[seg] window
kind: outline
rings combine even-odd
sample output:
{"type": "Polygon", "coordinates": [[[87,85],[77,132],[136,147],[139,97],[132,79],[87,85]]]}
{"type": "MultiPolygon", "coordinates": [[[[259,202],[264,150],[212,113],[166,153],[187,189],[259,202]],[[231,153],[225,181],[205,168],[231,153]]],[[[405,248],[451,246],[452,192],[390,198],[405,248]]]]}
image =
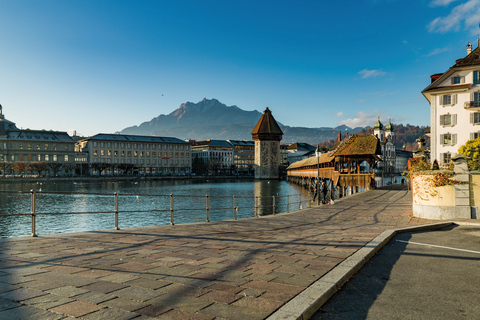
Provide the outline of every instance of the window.
{"type": "Polygon", "coordinates": [[[473,84],[480,84],[480,71],[474,71],[473,76],[473,84]]]}
{"type": "Polygon", "coordinates": [[[93,143],[93,147],[97,147],[97,142],[95,140],[93,143]]]}
{"type": "Polygon", "coordinates": [[[476,125],[480,124],[480,112],[475,112],[470,114],[470,123],[472,124],[476,124],[476,125]]]}
{"type": "Polygon", "coordinates": [[[64,158],[64,162],[68,162],[69,159],[68,155],[65,155],[64,158]]]}
{"type": "Polygon", "coordinates": [[[19,149],[22,150],[23,150],[23,144],[21,143],[19,143],[19,149]]]}
{"type": "Polygon", "coordinates": [[[56,151],[57,149],[57,148],[56,144],[53,144],[53,150],[56,151]]]}
{"type": "Polygon", "coordinates": [[[45,150],[48,150],[48,144],[45,144],[45,150]]]}
{"type": "Polygon", "coordinates": [[[64,148],[65,151],[68,151],[68,145],[65,145],[64,148]]]}
{"type": "Polygon", "coordinates": [[[37,161],[41,161],[41,155],[37,155],[36,159],[37,161]]]}
{"type": "Polygon", "coordinates": [[[465,77],[463,76],[456,76],[451,78],[451,84],[460,84],[465,83],[465,77]]]}
{"type": "Polygon", "coordinates": [[[53,161],[56,162],[57,160],[57,155],[53,155],[53,161]]]}
{"type": "Polygon", "coordinates": [[[457,115],[455,114],[448,114],[444,115],[440,115],[440,125],[445,126],[452,126],[456,125],[457,115]]]}
{"type": "Polygon", "coordinates": [[[452,105],[457,103],[457,95],[455,94],[451,95],[442,95],[440,99],[440,104],[443,105],[452,105]]]}
{"type": "Polygon", "coordinates": [[[476,139],[480,137],[480,131],[478,132],[470,133],[470,140],[476,139]]]}
{"type": "Polygon", "coordinates": [[[36,147],[37,150],[40,150],[40,144],[37,144],[36,147]]]}
{"type": "Polygon", "coordinates": [[[104,147],[104,142],[100,142],[100,147],[104,147]]]}
{"type": "Polygon", "coordinates": [[[446,133],[448,134],[441,134],[440,137],[440,143],[443,145],[452,145],[452,146],[456,144],[456,134],[446,133]]]}
{"type": "Polygon", "coordinates": [[[110,156],[111,156],[111,150],[107,150],[107,155],[110,156]]]}
{"type": "Polygon", "coordinates": [[[28,150],[31,150],[32,149],[32,145],[29,143],[27,146],[28,150]]]}
{"type": "Polygon", "coordinates": [[[49,155],[47,155],[49,154],[45,155],[45,161],[49,161],[49,155]]]}
{"type": "Polygon", "coordinates": [[[447,153],[441,153],[440,156],[440,160],[444,163],[449,163],[451,159],[451,153],[449,152],[445,152],[447,153]]]}
{"type": "Polygon", "coordinates": [[[105,155],[105,151],[104,150],[100,150],[100,155],[103,156],[105,155]]]}

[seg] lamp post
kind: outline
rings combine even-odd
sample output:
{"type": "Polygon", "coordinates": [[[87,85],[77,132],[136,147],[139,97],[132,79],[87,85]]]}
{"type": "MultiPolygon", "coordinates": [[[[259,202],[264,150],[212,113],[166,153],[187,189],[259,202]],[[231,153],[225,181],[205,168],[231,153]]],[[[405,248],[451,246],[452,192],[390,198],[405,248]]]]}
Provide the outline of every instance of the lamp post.
{"type": "Polygon", "coordinates": [[[319,146],[318,144],[315,154],[317,159],[317,172],[316,187],[317,201],[317,205],[321,204],[320,203],[320,198],[319,181],[319,161],[321,153],[319,146]]]}

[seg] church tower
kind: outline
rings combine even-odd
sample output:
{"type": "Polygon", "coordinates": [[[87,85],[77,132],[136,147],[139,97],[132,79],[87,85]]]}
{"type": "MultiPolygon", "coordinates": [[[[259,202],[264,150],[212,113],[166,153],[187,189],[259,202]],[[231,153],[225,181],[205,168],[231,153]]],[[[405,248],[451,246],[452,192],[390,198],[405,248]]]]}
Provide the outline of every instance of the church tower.
{"type": "Polygon", "coordinates": [[[394,129],[393,125],[391,124],[391,120],[389,117],[389,123],[386,125],[385,130],[385,135],[387,138],[393,142],[395,142],[394,129]]]}
{"type": "Polygon", "coordinates": [[[374,135],[376,135],[380,141],[381,142],[385,141],[384,140],[384,132],[383,125],[380,121],[380,116],[378,116],[378,120],[375,124],[374,127],[374,135]]]}
{"type": "Polygon", "coordinates": [[[283,133],[279,126],[273,117],[268,107],[267,107],[251,133],[255,144],[255,179],[279,179],[280,154],[280,143],[283,133]]]}

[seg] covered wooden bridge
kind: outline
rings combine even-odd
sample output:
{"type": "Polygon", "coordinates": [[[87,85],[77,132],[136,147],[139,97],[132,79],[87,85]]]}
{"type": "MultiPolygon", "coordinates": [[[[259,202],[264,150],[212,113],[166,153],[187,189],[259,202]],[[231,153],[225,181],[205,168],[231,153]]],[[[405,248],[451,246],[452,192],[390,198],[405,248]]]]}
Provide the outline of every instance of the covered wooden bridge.
{"type": "Polygon", "coordinates": [[[373,135],[352,135],[337,143],[332,150],[317,157],[312,157],[293,163],[287,169],[287,181],[298,184],[310,189],[314,187],[317,182],[325,181],[327,185],[330,198],[333,199],[334,191],[337,188],[339,197],[357,192],[360,187],[364,189],[370,189],[375,187],[375,163],[380,160],[381,152],[381,147],[379,139],[373,135]]]}

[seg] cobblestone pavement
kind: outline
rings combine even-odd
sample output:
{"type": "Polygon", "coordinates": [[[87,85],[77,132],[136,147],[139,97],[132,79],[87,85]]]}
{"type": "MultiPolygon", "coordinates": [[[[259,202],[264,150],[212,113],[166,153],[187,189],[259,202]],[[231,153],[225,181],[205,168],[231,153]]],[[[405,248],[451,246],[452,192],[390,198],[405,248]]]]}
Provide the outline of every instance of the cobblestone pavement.
{"type": "Polygon", "coordinates": [[[127,229],[8,239],[0,241],[0,319],[60,319],[72,317],[91,320],[96,319],[264,319],[323,275],[385,230],[432,222],[411,217],[412,195],[405,190],[373,190],[342,199],[333,205],[324,205],[276,216],[230,221],[127,229]]]}

